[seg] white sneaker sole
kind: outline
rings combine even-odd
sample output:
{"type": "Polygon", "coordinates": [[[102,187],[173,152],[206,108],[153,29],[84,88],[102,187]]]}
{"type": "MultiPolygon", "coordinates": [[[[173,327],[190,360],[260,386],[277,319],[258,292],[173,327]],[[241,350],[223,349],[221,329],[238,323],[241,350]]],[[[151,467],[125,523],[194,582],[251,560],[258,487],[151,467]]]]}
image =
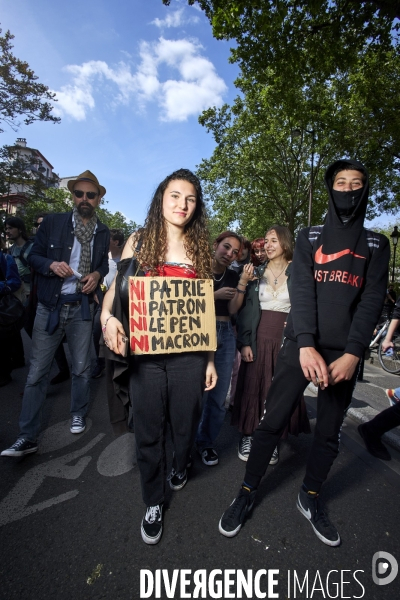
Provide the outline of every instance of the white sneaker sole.
{"type": "Polygon", "coordinates": [[[38,451],[38,447],[37,447],[22,451],[14,451],[8,450],[8,449],[1,452],[1,456],[16,457],[20,457],[29,454],[34,453],[38,451]]]}
{"type": "Polygon", "coordinates": [[[301,514],[309,521],[317,537],[324,543],[329,546],[334,547],[340,545],[341,541],[339,534],[337,540],[331,541],[333,540],[329,540],[322,535],[314,526],[308,514],[301,505],[299,495],[297,501],[296,505],[301,514]]]}
{"type": "Polygon", "coordinates": [[[86,428],[86,425],[82,426],[84,427],[70,427],[70,432],[73,434],[78,434],[84,432],[86,428]]]}
{"type": "MultiPolygon", "coordinates": [[[[223,514],[219,522],[219,532],[226,537],[230,538],[236,536],[239,532],[242,526],[242,524],[241,524],[235,529],[231,531],[227,531],[223,529],[222,524],[222,520],[224,516],[223,514]]],[[[253,501],[246,511],[246,516],[252,510],[254,503],[254,499],[253,501]]],[[[236,498],[235,498],[231,504],[230,506],[235,502],[236,498]]]]}
{"type": "Polygon", "coordinates": [[[161,529],[159,533],[156,537],[149,537],[144,530],[143,525],[143,520],[142,522],[141,529],[141,533],[142,539],[146,544],[153,545],[158,543],[161,537],[163,531],[163,527],[161,527],[161,529]]]}
{"type": "Polygon", "coordinates": [[[238,455],[239,459],[245,462],[249,461],[248,460],[248,456],[250,455],[245,455],[241,454],[240,450],[238,450],[238,455]]]}

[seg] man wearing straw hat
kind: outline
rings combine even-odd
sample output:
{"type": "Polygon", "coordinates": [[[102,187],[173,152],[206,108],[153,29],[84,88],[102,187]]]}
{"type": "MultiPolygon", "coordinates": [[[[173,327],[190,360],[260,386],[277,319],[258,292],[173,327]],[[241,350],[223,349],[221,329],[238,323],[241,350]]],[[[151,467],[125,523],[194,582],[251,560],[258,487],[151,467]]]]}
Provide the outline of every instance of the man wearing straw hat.
{"type": "Polygon", "coordinates": [[[24,393],[19,423],[20,433],[16,442],[0,454],[4,456],[21,456],[38,451],[37,438],[41,428],[41,414],[47,391],[49,375],[54,355],[62,339],[66,336],[72,360],[71,417],[70,431],[74,434],[82,433],[86,427],[85,419],[89,403],[90,391],[90,353],[95,295],[101,300],[102,295],[99,283],[108,272],[109,229],[98,220],[95,211],[106,191],[94,174],[87,170],[76,178],[68,182],[68,189],[72,192],[74,206],[71,213],[50,214],[45,217],[36,235],[34,244],[29,257],[29,264],[38,274],[38,306],[33,330],[30,368],[24,393]]]}

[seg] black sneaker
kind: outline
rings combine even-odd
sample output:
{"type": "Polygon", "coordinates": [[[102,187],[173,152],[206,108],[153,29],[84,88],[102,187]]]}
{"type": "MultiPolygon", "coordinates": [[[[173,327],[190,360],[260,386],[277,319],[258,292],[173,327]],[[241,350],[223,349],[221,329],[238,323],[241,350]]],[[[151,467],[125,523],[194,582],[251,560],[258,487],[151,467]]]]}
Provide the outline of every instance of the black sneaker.
{"type": "Polygon", "coordinates": [[[277,445],[274,450],[271,458],[269,462],[269,465],[276,465],[279,461],[279,450],[277,445]]]}
{"type": "Polygon", "coordinates": [[[340,537],[335,527],[329,520],[320,502],[318,495],[312,496],[306,492],[303,488],[301,488],[297,500],[297,508],[310,522],[317,537],[324,543],[330,546],[338,546],[341,542],[340,537]]]}
{"type": "Polygon", "coordinates": [[[73,417],[72,415],[71,423],[70,432],[74,434],[78,434],[84,432],[86,428],[86,422],[85,417],[74,415],[73,417]]]}
{"type": "Polygon", "coordinates": [[[253,507],[255,497],[257,490],[251,491],[247,488],[242,487],[238,495],[231,504],[229,508],[223,514],[219,523],[219,532],[226,537],[234,537],[239,532],[246,517],[253,507]]]}
{"type": "Polygon", "coordinates": [[[173,468],[168,478],[169,483],[171,488],[172,489],[176,491],[181,489],[186,485],[188,477],[187,472],[186,468],[183,472],[177,473],[174,468],[173,468]]]}
{"type": "Polygon", "coordinates": [[[371,435],[368,431],[367,423],[358,425],[358,431],[364,442],[367,450],[371,454],[377,458],[388,461],[391,460],[391,456],[389,452],[378,436],[371,435]]]}
{"type": "Polygon", "coordinates": [[[20,438],[9,448],[1,452],[1,456],[6,456],[17,457],[22,456],[28,454],[37,452],[38,446],[36,442],[31,442],[24,438],[20,438]]]}
{"type": "Polygon", "coordinates": [[[205,448],[205,449],[201,451],[202,462],[206,465],[209,466],[217,465],[219,461],[217,452],[212,448],[205,448]]]}
{"type": "Polygon", "coordinates": [[[238,446],[238,456],[241,460],[246,461],[247,461],[251,450],[252,440],[252,436],[248,436],[244,435],[241,439],[238,446]]]}
{"type": "Polygon", "coordinates": [[[163,504],[147,507],[146,513],[142,521],[141,528],[141,533],[143,541],[148,544],[157,544],[161,537],[163,529],[163,517],[162,513],[163,509],[163,504]]]}

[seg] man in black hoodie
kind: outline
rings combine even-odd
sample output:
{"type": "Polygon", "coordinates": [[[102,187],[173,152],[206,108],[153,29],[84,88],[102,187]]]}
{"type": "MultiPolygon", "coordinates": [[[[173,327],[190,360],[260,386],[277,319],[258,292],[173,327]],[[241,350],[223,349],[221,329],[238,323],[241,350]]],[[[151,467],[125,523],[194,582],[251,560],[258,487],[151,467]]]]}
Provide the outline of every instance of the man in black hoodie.
{"type": "Polygon", "coordinates": [[[297,508],[310,522],[316,535],[327,545],[336,546],[340,544],[340,537],[334,525],[330,523],[319,499],[319,492],[338,453],[340,431],[345,413],[351,401],[360,359],[369,344],[373,330],[379,318],[386,292],[388,263],[390,255],[387,237],[364,229],[369,189],[367,171],[361,163],[353,160],[342,160],[334,163],[327,169],[325,181],[329,197],[328,214],[324,225],[301,230],[298,236],[292,265],[291,310],[285,331],[285,339],[279,354],[273,381],[266,400],[264,415],[255,433],[243,483],[238,495],[223,515],[219,524],[219,531],[227,537],[233,537],[239,532],[248,512],[252,509],[257,489],[269,463],[274,449],[296,405],[310,381],[319,386],[316,428],[305,476],[297,501],[297,508]]]}

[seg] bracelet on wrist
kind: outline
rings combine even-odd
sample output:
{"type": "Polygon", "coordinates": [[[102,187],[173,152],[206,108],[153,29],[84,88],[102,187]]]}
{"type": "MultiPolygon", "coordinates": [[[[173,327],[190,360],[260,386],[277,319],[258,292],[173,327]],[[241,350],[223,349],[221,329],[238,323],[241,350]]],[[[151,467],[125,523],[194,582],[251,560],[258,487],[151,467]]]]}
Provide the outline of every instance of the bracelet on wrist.
{"type": "Polygon", "coordinates": [[[114,315],[110,314],[105,321],[103,326],[102,327],[103,334],[105,332],[107,324],[110,318],[114,317],[114,315]]]}
{"type": "Polygon", "coordinates": [[[239,280],[238,285],[243,285],[241,286],[247,287],[248,283],[249,282],[243,283],[240,281],[239,280]]]}
{"type": "Polygon", "coordinates": [[[237,288],[236,289],[237,293],[241,294],[245,294],[246,292],[245,290],[241,290],[237,288]]]}

